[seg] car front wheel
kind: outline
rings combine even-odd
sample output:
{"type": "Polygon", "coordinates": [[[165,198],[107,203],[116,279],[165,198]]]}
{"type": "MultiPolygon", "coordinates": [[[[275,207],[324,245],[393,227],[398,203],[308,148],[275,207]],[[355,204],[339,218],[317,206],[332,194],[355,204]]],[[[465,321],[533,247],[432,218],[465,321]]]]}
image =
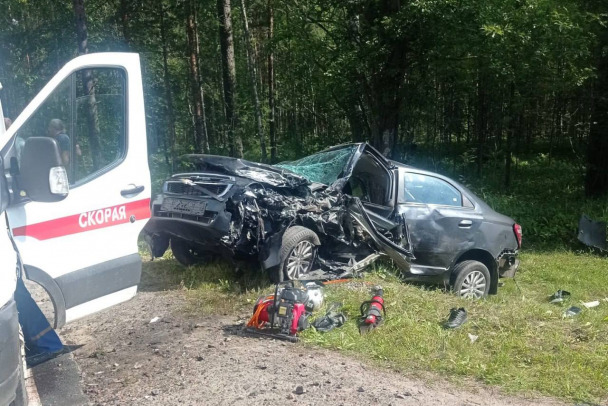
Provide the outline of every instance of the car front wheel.
{"type": "Polygon", "coordinates": [[[283,236],[280,256],[281,260],[281,267],[280,272],[285,280],[297,280],[309,273],[313,268],[316,255],[318,237],[313,231],[307,228],[299,226],[295,226],[288,229],[283,236]]]}
{"type": "Polygon", "coordinates": [[[187,241],[181,239],[177,239],[171,238],[171,248],[174,256],[176,260],[180,263],[185,266],[190,266],[203,263],[209,259],[209,255],[198,250],[194,245],[187,241]]]}
{"type": "Polygon", "coordinates": [[[490,287],[490,274],[486,266],[482,262],[471,260],[467,260],[457,264],[453,271],[454,281],[452,288],[453,292],[459,296],[467,298],[478,299],[486,297],[488,295],[490,287]]]}

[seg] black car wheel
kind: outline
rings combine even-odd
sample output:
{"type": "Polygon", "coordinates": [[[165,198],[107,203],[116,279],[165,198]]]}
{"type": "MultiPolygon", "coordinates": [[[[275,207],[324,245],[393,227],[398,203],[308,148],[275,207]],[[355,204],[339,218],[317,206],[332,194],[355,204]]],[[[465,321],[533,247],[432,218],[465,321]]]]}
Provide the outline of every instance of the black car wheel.
{"type": "Polygon", "coordinates": [[[317,245],[319,240],[316,234],[311,230],[307,228],[299,226],[295,226],[288,229],[283,236],[280,256],[281,260],[280,275],[282,275],[284,280],[297,280],[307,274],[312,270],[316,256],[317,245]]]}
{"type": "Polygon", "coordinates": [[[20,326],[19,330],[20,340],[20,356],[19,379],[17,388],[15,392],[15,398],[10,404],[10,406],[27,406],[29,402],[26,389],[25,376],[25,370],[24,366],[25,362],[25,350],[23,338],[23,334],[20,326]]]}
{"type": "Polygon", "coordinates": [[[491,279],[490,274],[486,266],[480,262],[472,260],[469,260],[458,263],[455,267],[453,273],[455,279],[452,288],[453,292],[459,296],[467,298],[478,299],[486,297],[489,292],[491,279]]]}
{"type": "Polygon", "coordinates": [[[202,252],[196,248],[193,244],[185,240],[173,238],[171,240],[171,248],[174,256],[176,260],[180,263],[185,266],[189,266],[203,263],[209,259],[209,254],[202,252]]]}

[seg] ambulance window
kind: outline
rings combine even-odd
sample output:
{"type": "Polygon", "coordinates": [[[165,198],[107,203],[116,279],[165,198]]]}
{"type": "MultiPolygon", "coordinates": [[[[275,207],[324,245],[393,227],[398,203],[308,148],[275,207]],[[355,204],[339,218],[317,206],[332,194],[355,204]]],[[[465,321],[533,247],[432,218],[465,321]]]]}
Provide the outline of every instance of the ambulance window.
{"type": "Polygon", "coordinates": [[[26,139],[33,136],[49,136],[55,138],[58,144],[71,186],[76,187],[102,174],[122,160],[126,152],[126,74],[121,68],[96,68],[77,71],[67,78],[53,91],[36,111],[18,131],[15,143],[16,153],[19,160],[26,139]]]}
{"type": "Polygon", "coordinates": [[[102,173],[107,168],[121,161],[125,154],[126,136],[126,129],[125,94],[126,83],[124,71],[120,69],[108,68],[78,71],[76,75],[74,139],[72,148],[73,164],[69,167],[70,183],[82,183],[102,173]]]}
{"type": "MultiPolygon", "coordinates": [[[[26,140],[31,137],[51,136],[49,127],[52,121],[58,129],[64,127],[64,133],[72,126],[72,111],[71,82],[70,77],[62,82],[28,120],[19,129],[15,138],[15,151],[19,161],[26,140]]],[[[69,156],[69,146],[66,151],[69,156]]]]}

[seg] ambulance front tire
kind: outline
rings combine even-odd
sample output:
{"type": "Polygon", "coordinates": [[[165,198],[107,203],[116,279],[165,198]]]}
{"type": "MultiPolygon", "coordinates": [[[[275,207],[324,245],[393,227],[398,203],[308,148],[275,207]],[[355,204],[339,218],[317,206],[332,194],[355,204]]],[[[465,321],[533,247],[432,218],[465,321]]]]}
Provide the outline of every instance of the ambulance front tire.
{"type": "Polygon", "coordinates": [[[11,402],[9,406],[28,406],[28,399],[26,389],[24,369],[23,365],[25,360],[23,358],[20,362],[19,375],[19,379],[18,384],[15,395],[15,399],[11,402]]]}
{"type": "Polygon", "coordinates": [[[15,393],[15,399],[11,402],[9,406],[28,406],[28,399],[25,381],[25,347],[23,338],[23,334],[19,326],[20,350],[19,375],[18,384],[15,393]]]}

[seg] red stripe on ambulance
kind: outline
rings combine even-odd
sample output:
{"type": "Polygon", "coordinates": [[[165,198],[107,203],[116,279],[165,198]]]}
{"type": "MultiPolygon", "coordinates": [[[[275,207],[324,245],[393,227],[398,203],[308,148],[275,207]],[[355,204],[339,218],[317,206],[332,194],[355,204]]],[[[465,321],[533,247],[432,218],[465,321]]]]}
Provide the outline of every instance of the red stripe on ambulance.
{"type": "Polygon", "coordinates": [[[150,210],[150,200],[149,198],[120,205],[102,208],[73,215],[33,224],[17,227],[12,230],[13,236],[26,236],[34,238],[38,240],[44,240],[117,225],[130,222],[133,215],[134,220],[148,219],[151,215],[150,210]]]}

